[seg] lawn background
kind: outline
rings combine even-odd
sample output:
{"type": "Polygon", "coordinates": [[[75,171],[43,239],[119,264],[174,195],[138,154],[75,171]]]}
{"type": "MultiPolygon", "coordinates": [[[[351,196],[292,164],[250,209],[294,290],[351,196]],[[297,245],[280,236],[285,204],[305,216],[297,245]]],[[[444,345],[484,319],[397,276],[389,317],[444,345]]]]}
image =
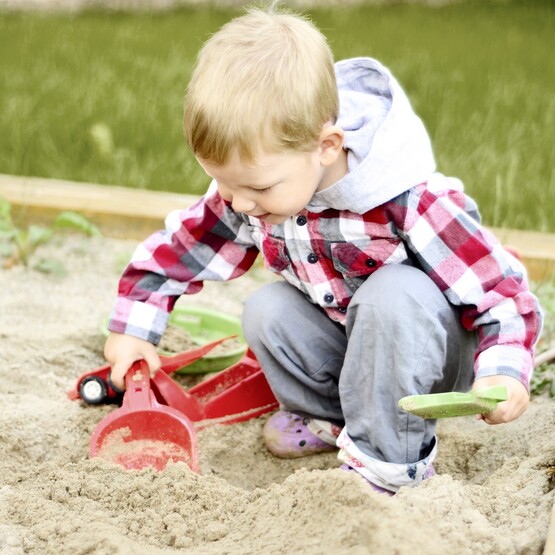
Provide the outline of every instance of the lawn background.
{"type": "MultiPolygon", "coordinates": [[[[70,14],[0,13],[0,173],[53,178],[195,194],[201,194],[209,182],[184,144],[181,133],[182,99],[198,49],[207,36],[240,11],[184,8],[157,13],[89,12],[70,14]]],[[[555,11],[550,1],[490,2],[462,2],[447,6],[401,5],[323,8],[306,10],[327,36],[337,59],[363,55],[374,56],[391,68],[430,131],[440,171],[463,178],[468,193],[478,201],[486,225],[555,232],[555,66],[554,61],[555,11]]],[[[555,282],[548,280],[532,285],[547,315],[539,351],[552,345],[555,338],[555,282]]],[[[555,397],[555,365],[546,363],[535,371],[530,389],[536,394],[548,391],[555,397]]]]}
{"type": "MultiPolygon", "coordinates": [[[[196,194],[202,193],[208,182],[184,144],[181,133],[182,99],[198,48],[206,38],[239,10],[227,10],[183,8],[174,11],[153,13],[90,12],[75,14],[0,13],[0,173],[54,178],[196,194]]],[[[547,2],[464,2],[441,7],[415,5],[365,6],[306,10],[327,36],[337,59],[370,54],[389,66],[403,86],[430,132],[440,171],[463,178],[468,193],[478,201],[486,225],[555,232],[555,67],[553,57],[555,10],[547,2]]]]}

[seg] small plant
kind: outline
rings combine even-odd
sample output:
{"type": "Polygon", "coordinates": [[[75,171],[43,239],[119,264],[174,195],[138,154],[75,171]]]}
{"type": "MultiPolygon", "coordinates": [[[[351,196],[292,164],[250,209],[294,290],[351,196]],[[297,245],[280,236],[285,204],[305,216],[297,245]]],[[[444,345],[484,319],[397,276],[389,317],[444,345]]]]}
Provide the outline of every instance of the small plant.
{"type": "Polygon", "coordinates": [[[555,280],[551,279],[537,284],[532,288],[538,297],[544,313],[544,324],[540,340],[537,346],[536,357],[536,367],[533,374],[530,386],[531,395],[540,395],[546,393],[555,399],[555,280]]]}
{"type": "Polygon", "coordinates": [[[530,392],[532,396],[540,395],[547,392],[551,398],[555,398],[555,366],[552,364],[542,364],[534,370],[530,386],[530,392]]]}
{"type": "Polygon", "coordinates": [[[19,228],[12,219],[12,205],[5,199],[0,196],[0,259],[4,268],[10,268],[18,264],[47,273],[63,274],[63,265],[58,261],[50,259],[35,259],[35,253],[40,246],[47,243],[58,233],[64,230],[72,230],[90,236],[99,236],[100,232],[97,227],[81,214],[70,211],[61,212],[48,227],[30,224],[27,228],[19,228]]]}

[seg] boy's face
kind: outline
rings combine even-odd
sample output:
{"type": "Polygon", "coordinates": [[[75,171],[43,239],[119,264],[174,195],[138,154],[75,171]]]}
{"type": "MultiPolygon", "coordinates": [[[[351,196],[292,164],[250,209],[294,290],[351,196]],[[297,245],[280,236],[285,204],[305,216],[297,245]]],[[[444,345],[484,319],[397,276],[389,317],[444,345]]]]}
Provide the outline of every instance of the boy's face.
{"type": "Polygon", "coordinates": [[[303,210],[309,202],[315,192],[332,184],[327,182],[326,175],[327,168],[321,164],[320,148],[310,152],[261,153],[257,158],[255,163],[244,162],[235,153],[228,163],[218,166],[202,160],[197,160],[208,175],[216,181],[220,195],[231,204],[234,210],[260,219],[270,224],[279,224],[303,210]]]}

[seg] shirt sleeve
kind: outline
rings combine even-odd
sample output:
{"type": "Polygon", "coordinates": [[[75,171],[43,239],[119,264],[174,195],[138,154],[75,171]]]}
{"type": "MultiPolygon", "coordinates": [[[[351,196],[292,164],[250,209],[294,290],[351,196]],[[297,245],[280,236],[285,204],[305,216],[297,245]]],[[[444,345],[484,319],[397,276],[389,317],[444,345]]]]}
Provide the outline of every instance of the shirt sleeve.
{"type": "Polygon", "coordinates": [[[423,269],[437,285],[452,304],[461,307],[461,322],[466,329],[477,331],[478,344],[474,367],[476,378],[502,374],[514,377],[529,389],[529,385],[533,367],[534,345],[541,331],[542,313],[537,299],[529,290],[525,268],[517,259],[506,251],[493,235],[480,225],[476,204],[460,190],[452,189],[434,191],[422,184],[405,194],[397,206],[401,215],[398,232],[423,269]]]}
{"type": "Polygon", "coordinates": [[[119,281],[118,294],[108,327],[112,331],[134,336],[158,344],[166,328],[170,313],[177,299],[184,294],[193,294],[202,290],[204,280],[220,281],[233,279],[245,273],[252,265],[258,253],[244,220],[232,210],[212,186],[206,195],[190,208],[171,212],[166,218],[164,230],[155,233],[138,246],[119,281]]]}

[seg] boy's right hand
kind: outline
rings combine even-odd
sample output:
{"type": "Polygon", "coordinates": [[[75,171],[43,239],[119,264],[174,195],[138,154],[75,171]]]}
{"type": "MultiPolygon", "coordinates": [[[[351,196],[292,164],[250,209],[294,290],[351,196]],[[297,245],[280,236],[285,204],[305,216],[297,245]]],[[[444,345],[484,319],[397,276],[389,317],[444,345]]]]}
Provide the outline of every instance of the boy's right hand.
{"type": "Polygon", "coordinates": [[[114,332],[110,332],[104,348],[104,355],[111,367],[110,379],[117,388],[125,389],[125,375],[134,362],[144,359],[147,363],[152,377],[161,366],[160,359],[153,344],[149,342],[136,337],[114,332]]]}

